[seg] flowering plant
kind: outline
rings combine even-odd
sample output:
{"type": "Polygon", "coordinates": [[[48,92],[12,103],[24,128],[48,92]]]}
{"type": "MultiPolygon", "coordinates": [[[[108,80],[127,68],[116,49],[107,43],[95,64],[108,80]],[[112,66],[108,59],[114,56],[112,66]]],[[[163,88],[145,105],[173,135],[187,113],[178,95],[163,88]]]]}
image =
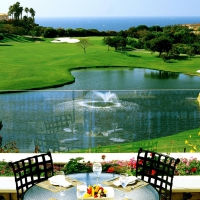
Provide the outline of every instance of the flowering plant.
{"type": "MultiPolygon", "coordinates": [[[[189,135],[188,139],[186,141],[185,139],[185,144],[186,144],[190,147],[190,151],[191,153],[198,152],[200,147],[200,144],[198,139],[196,140],[192,140],[192,135],[189,135]]],[[[200,136],[200,132],[196,135],[199,136],[200,136]]]]}
{"type": "MultiPolygon", "coordinates": [[[[136,165],[137,161],[134,157],[129,160],[117,160],[105,161],[105,156],[103,156],[104,158],[102,162],[102,172],[107,173],[121,173],[126,171],[129,175],[135,175],[136,173],[136,165]]],[[[92,172],[92,163],[90,162],[84,162],[84,158],[80,157],[76,158],[73,158],[67,163],[65,165],[56,163],[54,165],[54,172],[60,170],[62,170],[67,174],[85,172],[92,172]]],[[[180,163],[176,165],[175,175],[200,175],[200,160],[196,160],[198,159],[192,157],[188,159],[186,158],[182,158],[180,159],[180,163]]],[[[12,170],[9,166],[8,163],[3,160],[4,161],[0,161],[0,176],[13,176],[13,174],[12,170]]],[[[153,176],[156,172],[152,170],[153,171],[150,172],[153,176]]]]}
{"type": "Polygon", "coordinates": [[[188,159],[186,158],[182,158],[181,157],[180,162],[177,166],[175,173],[175,175],[200,175],[200,161],[195,158],[192,157],[188,159]]]}

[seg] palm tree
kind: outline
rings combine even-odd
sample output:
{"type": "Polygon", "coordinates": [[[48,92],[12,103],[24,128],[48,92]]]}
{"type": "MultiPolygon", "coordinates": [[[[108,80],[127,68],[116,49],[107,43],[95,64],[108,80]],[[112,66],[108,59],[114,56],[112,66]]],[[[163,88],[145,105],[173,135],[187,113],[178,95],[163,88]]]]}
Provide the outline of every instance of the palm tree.
{"type": "Polygon", "coordinates": [[[27,14],[27,18],[28,18],[29,8],[27,7],[24,9],[27,14]]]}
{"type": "Polygon", "coordinates": [[[22,17],[23,7],[19,7],[19,12],[21,16],[21,21],[22,19],[22,17]]]}
{"type": "Polygon", "coordinates": [[[33,23],[34,22],[35,12],[33,8],[30,8],[29,11],[33,19],[33,23]]]}
{"type": "Polygon", "coordinates": [[[10,17],[11,15],[13,20],[13,15],[14,11],[13,12],[13,7],[12,4],[9,8],[8,14],[10,17]]]}
{"type": "Polygon", "coordinates": [[[17,2],[13,5],[13,8],[14,16],[16,20],[19,20],[19,17],[21,13],[20,4],[21,3],[17,2]]]}

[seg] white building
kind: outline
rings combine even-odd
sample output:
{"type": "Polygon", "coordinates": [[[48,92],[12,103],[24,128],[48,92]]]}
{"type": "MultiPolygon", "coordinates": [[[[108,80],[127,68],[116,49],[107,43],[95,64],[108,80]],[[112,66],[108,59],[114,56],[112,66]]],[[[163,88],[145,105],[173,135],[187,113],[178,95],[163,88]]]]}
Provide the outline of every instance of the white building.
{"type": "Polygon", "coordinates": [[[8,20],[9,18],[8,14],[4,13],[0,13],[0,20],[8,20]]]}

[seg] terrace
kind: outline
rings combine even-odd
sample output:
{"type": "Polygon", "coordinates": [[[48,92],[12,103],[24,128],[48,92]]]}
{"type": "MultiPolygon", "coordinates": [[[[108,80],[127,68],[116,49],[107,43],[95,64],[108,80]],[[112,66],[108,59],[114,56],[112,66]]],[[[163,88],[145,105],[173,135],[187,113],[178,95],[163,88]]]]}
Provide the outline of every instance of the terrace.
{"type": "MultiPolygon", "coordinates": [[[[199,176],[192,175],[190,176],[175,176],[174,178],[173,189],[172,200],[182,200],[184,192],[185,193],[189,193],[189,191],[192,195],[192,200],[199,200],[200,190],[199,176]],[[187,184],[190,183],[192,184],[187,184]]],[[[101,157],[103,153],[87,153],[89,154],[83,153],[84,154],[78,153],[63,154],[59,153],[53,153],[52,155],[54,163],[65,163],[69,161],[69,159],[79,157],[83,157],[86,162],[89,161],[93,162],[94,160],[97,161],[102,161],[101,157]]],[[[17,200],[16,199],[16,194],[14,177],[0,177],[0,195],[2,195],[7,199],[17,200]]],[[[123,158],[123,160],[130,160],[130,158],[137,157],[136,153],[108,153],[104,154],[106,156],[106,160],[116,160],[120,158],[123,158]]],[[[0,160],[11,161],[15,161],[29,156],[36,155],[28,153],[30,154],[25,153],[15,154],[11,153],[7,154],[8,153],[4,153],[0,154],[0,160]]],[[[172,153],[171,156],[175,158],[191,158],[192,153],[172,153]]],[[[200,160],[200,154],[198,153],[197,153],[192,155],[196,157],[196,158],[200,160]]]]}
{"type": "MultiPolygon", "coordinates": [[[[0,103],[2,110],[0,116],[3,123],[3,127],[1,131],[3,152],[20,152],[18,153],[0,153],[0,160],[12,161],[20,159],[28,156],[34,152],[45,152],[49,149],[53,154],[54,163],[67,163],[70,158],[84,157],[85,161],[92,162],[97,159],[101,160],[101,155],[105,154],[107,160],[136,158],[136,151],[141,147],[155,150],[161,152],[167,152],[176,157],[182,158],[194,156],[200,159],[199,154],[183,153],[173,153],[176,152],[184,152],[194,151],[193,147],[199,149],[197,142],[199,135],[199,104],[197,100],[199,93],[199,89],[179,90],[146,90],[112,91],[93,91],[89,90],[81,91],[67,91],[63,90],[37,91],[22,92],[10,94],[4,94],[0,95],[0,103]],[[193,130],[190,135],[183,133],[188,130],[193,130]],[[187,139],[188,144],[184,143],[187,139]]],[[[199,176],[176,176],[174,180],[173,197],[175,200],[182,199],[183,193],[190,192],[193,194],[193,199],[197,199],[200,191],[200,186],[197,180],[199,176]]],[[[11,196],[15,200],[15,187],[13,177],[1,177],[1,192],[8,200],[11,196]]]]}

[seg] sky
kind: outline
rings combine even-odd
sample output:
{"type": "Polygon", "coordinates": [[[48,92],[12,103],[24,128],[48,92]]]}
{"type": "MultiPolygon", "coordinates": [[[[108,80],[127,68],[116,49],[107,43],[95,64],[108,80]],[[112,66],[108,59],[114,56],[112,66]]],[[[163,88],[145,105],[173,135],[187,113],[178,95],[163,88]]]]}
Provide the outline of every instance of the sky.
{"type": "Polygon", "coordinates": [[[40,17],[104,17],[125,16],[123,17],[131,16],[135,17],[158,16],[200,16],[200,10],[199,12],[200,4],[200,0],[0,0],[0,13],[7,13],[9,6],[14,4],[18,1],[23,8],[27,7],[35,10],[36,14],[35,18],[40,17]]]}

